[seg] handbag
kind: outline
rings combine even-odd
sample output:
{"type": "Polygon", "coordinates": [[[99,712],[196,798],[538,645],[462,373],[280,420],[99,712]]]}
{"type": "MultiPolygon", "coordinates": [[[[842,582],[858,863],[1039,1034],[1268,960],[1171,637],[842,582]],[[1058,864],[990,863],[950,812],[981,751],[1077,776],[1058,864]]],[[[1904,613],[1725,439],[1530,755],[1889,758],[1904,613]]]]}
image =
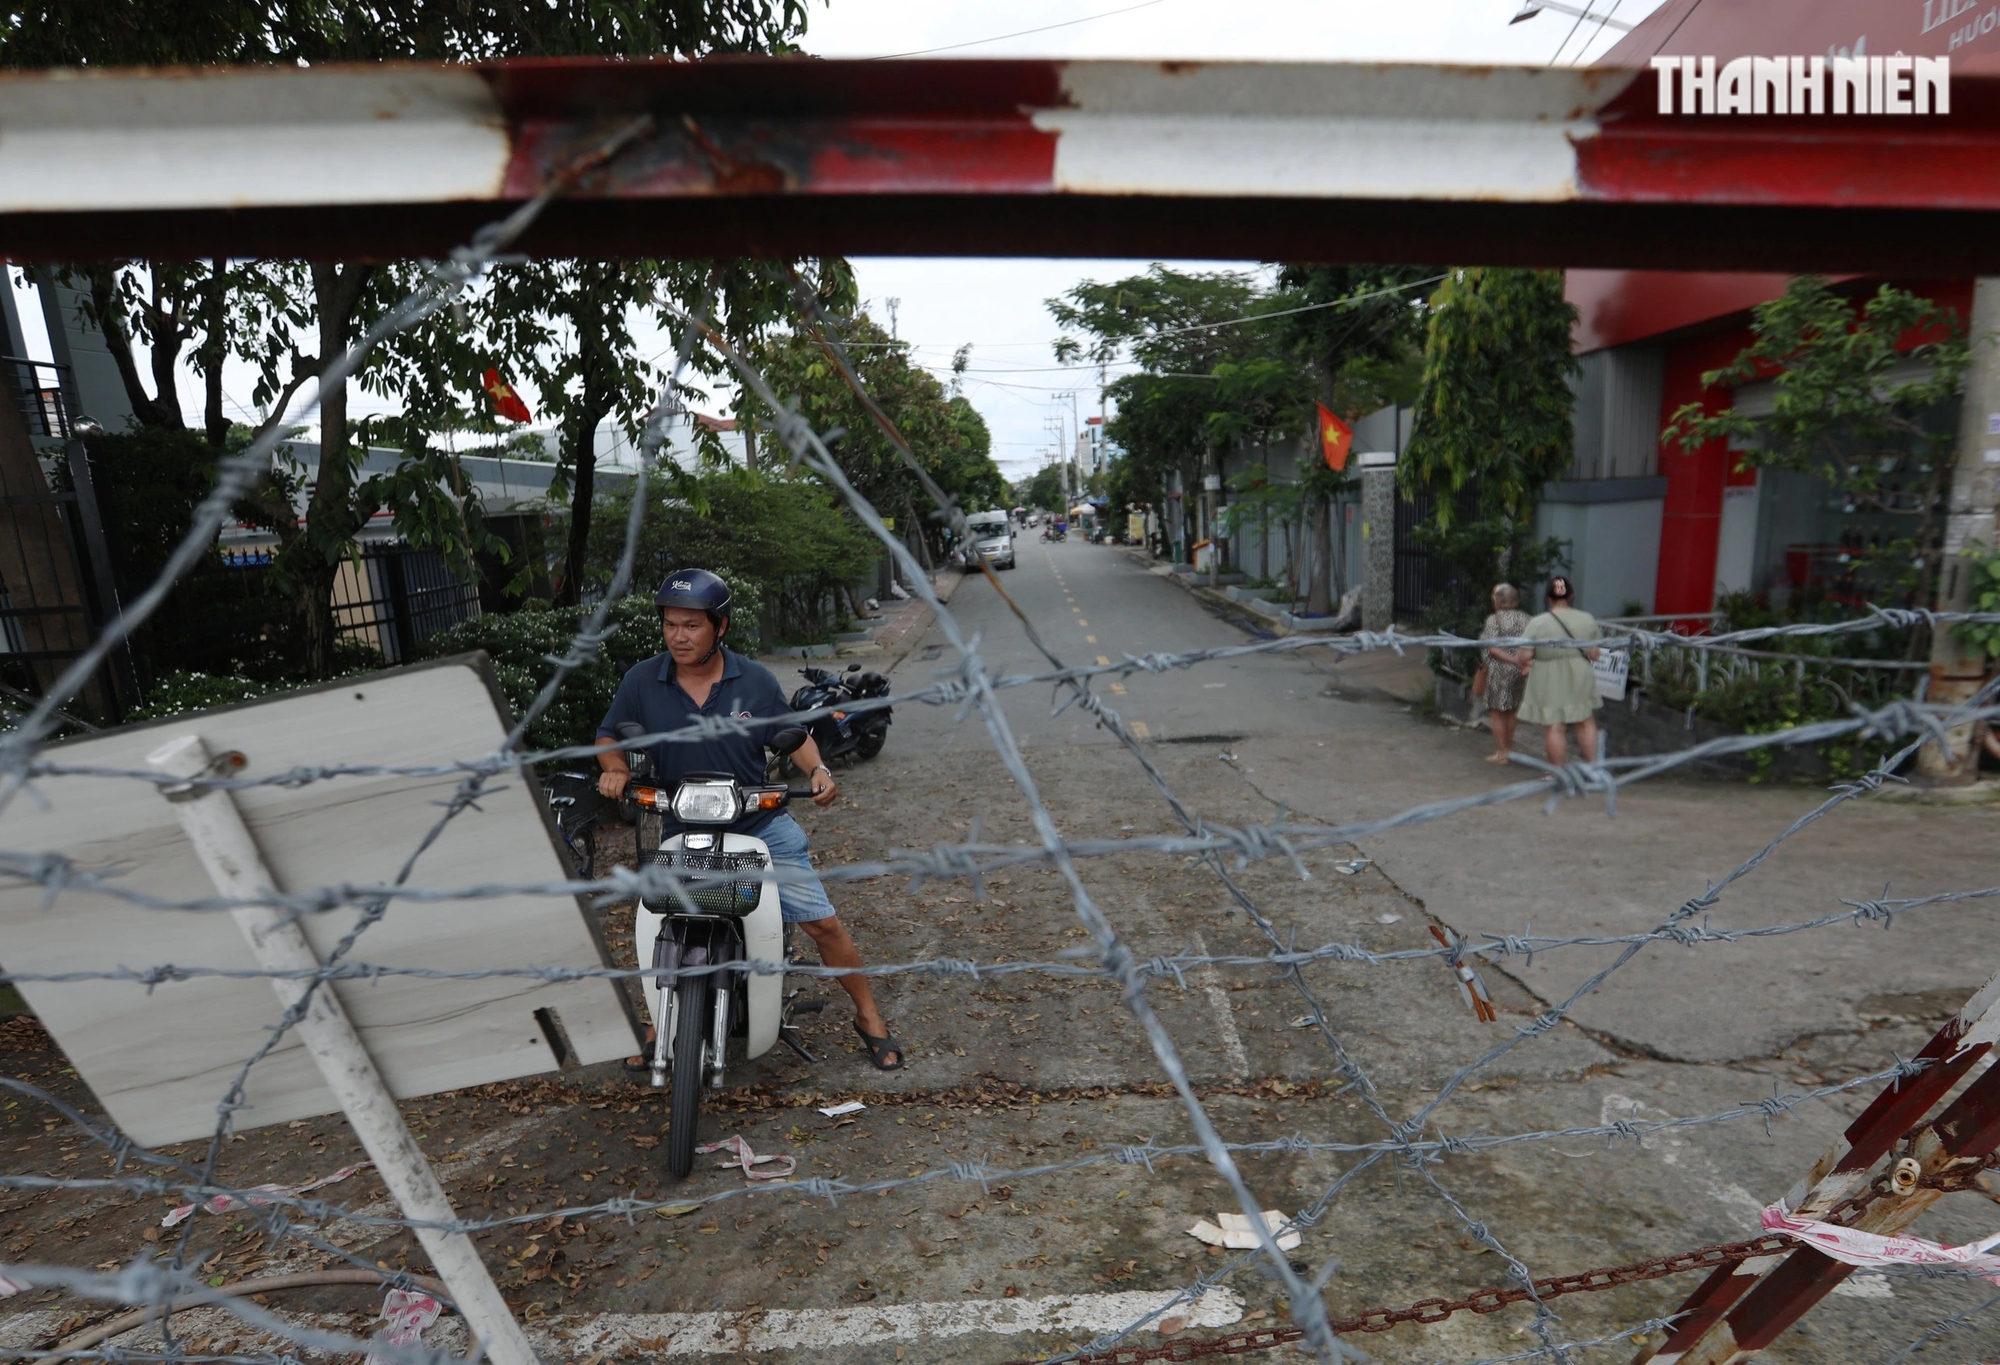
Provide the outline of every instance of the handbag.
{"type": "Polygon", "coordinates": [[[1486,695],[1488,687],[1488,665],[1483,661],[1476,671],[1470,683],[1470,694],[1474,697],[1482,697],[1486,695]]]}

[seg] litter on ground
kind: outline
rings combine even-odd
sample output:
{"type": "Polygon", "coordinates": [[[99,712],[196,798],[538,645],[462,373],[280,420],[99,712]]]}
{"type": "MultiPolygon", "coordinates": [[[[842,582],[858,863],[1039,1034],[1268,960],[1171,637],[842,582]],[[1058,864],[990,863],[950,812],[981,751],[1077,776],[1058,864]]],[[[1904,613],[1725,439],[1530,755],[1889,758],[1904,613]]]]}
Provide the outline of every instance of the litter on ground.
{"type": "Polygon", "coordinates": [[[719,1164],[722,1169],[740,1168],[748,1180],[780,1179],[792,1175],[796,1169],[796,1158],[786,1155],[755,1155],[744,1137],[732,1134],[719,1142],[697,1146],[697,1153],[728,1151],[732,1158],[719,1164]],[[767,1163],[782,1163],[782,1169],[762,1171],[753,1168],[767,1163]]]}
{"type": "MultiPolygon", "coordinates": [[[[1219,1212],[1214,1224],[1202,1219],[1188,1230],[1188,1234],[1209,1245],[1233,1249],[1252,1249],[1262,1245],[1249,1217],[1238,1213],[1219,1212]]],[[[1266,1229],[1277,1234],[1276,1241],[1280,1250],[1289,1251],[1301,1246],[1302,1236],[1297,1230],[1278,1232],[1288,1221],[1287,1215],[1277,1210],[1265,1210],[1262,1214],[1266,1229]]]]}

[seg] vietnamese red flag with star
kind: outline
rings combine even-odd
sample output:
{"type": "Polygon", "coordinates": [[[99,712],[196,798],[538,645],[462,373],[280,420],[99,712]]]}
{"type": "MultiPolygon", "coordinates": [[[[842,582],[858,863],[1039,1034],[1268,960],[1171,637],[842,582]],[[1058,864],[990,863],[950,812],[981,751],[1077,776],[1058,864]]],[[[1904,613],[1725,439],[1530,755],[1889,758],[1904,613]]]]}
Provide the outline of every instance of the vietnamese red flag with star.
{"type": "Polygon", "coordinates": [[[533,420],[530,411],[512,387],[501,378],[497,369],[489,368],[482,376],[484,388],[493,400],[497,415],[521,423],[529,423],[533,420]]]}
{"type": "Polygon", "coordinates": [[[1320,439],[1326,464],[1335,472],[1344,472],[1353,439],[1353,430],[1322,404],[1316,404],[1318,410],[1320,439]]]}

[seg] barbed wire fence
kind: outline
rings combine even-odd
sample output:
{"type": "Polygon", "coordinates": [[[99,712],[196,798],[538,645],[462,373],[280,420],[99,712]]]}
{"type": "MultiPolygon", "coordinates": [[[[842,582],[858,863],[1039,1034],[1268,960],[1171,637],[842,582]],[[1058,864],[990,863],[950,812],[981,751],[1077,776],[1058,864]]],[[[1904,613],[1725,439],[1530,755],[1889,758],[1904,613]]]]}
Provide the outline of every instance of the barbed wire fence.
{"type": "MultiPolygon", "coordinates": [[[[1993,686],[1958,708],[1909,699],[1776,734],[1732,736],[1661,755],[1547,765],[1531,759],[1532,779],[1349,824],[1217,825],[1184,800],[1094,682],[1269,653],[1481,648],[1535,643],[1382,632],[1330,638],[1297,637],[1080,667],[1064,663],[1003,589],[1046,671],[996,675],[910,553],[855,488],[825,440],[705,318],[705,305],[682,313],[675,367],[645,423],[638,478],[615,579],[499,750],[448,765],[323,765],[257,777],[197,777],[194,788],[297,787],[358,777],[457,778],[457,787],[390,883],[328,885],[256,900],[290,919],[352,911],[355,919],[319,968],[292,972],[179,963],[62,973],[0,972],[0,982],[164,982],[255,978],[300,981],[305,988],[227,1085],[202,1159],[186,1162],[149,1150],[43,1088],[0,1077],[0,1089],[45,1108],[115,1160],[110,1175],[89,1178],[0,1173],[0,1187],[233,1200],[279,1244],[295,1242],[396,1290],[417,1284],[324,1235],[334,1219],[372,1228],[463,1233],[562,1219],[621,1219],[658,1209],[800,1196],[826,1201],[928,1185],[1049,1179],[1113,1165],[1148,1170],[1166,1159],[1200,1158],[1226,1183],[1260,1245],[1191,1280],[1144,1315],[1053,1360],[1106,1353],[1254,1263],[1265,1265],[1288,1299],[1292,1325],[1218,1343],[1176,1342],[1176,1359],[1299,1343],[1323,1361],[1366,1359],[1342,1335],[1529,1303],[1536,1345],[1499,1360],[1569,1360],[1664,1328],[1656,1317],[1590,1340],[1568,1340],[1549,1299],[1602,1286],[1589,1275],[1541,1278],[1443,1183],[1441,1163],[1519,1146],[1582,1138],[1633,1142],[1655,1132],[1758,1121],[1918,1075],[1925,1062],[1900,1062],[1849,1081],[1766,1097],[1695,1117],[1457,1135],[1438,1127],[1438,1111],[1471,1080],[1569,1018],[1579,1002],[1656,942],[1694,948],[1854,926],[1889,926],[1909,912],[2000,897],[2000,887],[1845,901],[1843,911],[1748,930],[1711,923],[1725,896],[1807,826],[1882,788],[1921,745],[2000,714],[1993,686]],[[951,957],[867,966],[867,976],[925,975],[973,984],[1028,973],[1114,984],[1193,1133],[1189,1144],[1135,1143],[1037,1166],[948,1161],[903,1177],[782,1179],[664,1201],[624,1197],[441,1224],[376,1213],[297,1193],[241,1190],[217,1179],[250,1071],[298,1021],[313,991],[383,976],[633,980],[657,970],[538,964],[460,972],[360,957],[369,931],[396,902],[439,903],[524,894],[618,902],[637,896],[686,898],[718,876],[652,863],[591,878],[436,887],[418,880],[425,850],[498,779],[531,780],[532,765],[594,754],[588,746],[529,752],[524,733],[576,669],[599,657],[610,608],[629,586],[646,502],[645,479],[679,403],[680,377],[700,344],[711,346],[764,406],[793,463],[824,481],[898,562],[956,657],[933,684],[841,709],[928,703],[976,716],[1018,791],[1037,837],[1032,845],[952,843],[818,871],[829,882],[895,877],[964,883],[984,895],[983,879],[1004,869],[1038,865],[1057,872],[1090,948],[1056,960],[979,962],[951,957]],[[1348,941],[1296,948],[1238,875],[1251,863],[1282,858],[1304,877],[1303,853],[1508,802],[1602,796],[1705,758],[1846,737],[1896,746],[1709,888],[1665,912],[1650,930],[1614,935],[1490,934],[1433,948],[1379,951],[1348,941]],[[1401,1118],[1353,1053],[1305,971],[1319,964],[1380,968],[1441,961],[1459,972],[1511,957],[1612,947],[1619,951],[1571,992],[1448,1076],[1419,1108],[1401,1118]],[[1326,1082],[1363,1103],[1382,1136],[1352,1143],[1289,1137],[1232,1142],[1215,1123],[1148,991],[1203,968],[1268,972],[1295,995],[1327,1060],[1326,1082]],[[1323,1296],[1336,1261],[1312,1275],[1293,1266],[1278,1238],[1317,1225],[1361,1175],[1385,1163],[1412,1175],[1469,1238],[1496,1255],[1513,1284],[1458,1303],[1333,1318],[1323,1296]],[[1059,710],[1075,705],[1120,743],[1173,814],[1182,834],[1089,840],[1066,838],[1048,807],[1000,702],[1006,690],[1050,686],[1059,710]],[[1266,953],[1138,955],[1092,895],[1082,871],[1088,860],[1139,853],[1189,860],[1189,875],[1212,875],[1270,948],[1266,953]],[[1275,1152],[1352,1159],[1277,1229],[1267,1227],[1238,1158],[1275,1152]]],[[[149,1315],[160,1349],[56,1342],[7,1352],[23,1358],[275,1365],[303,1353],[367,1353],[408,1365],[455,1359],[429,1346],[369,1341],[272,1311],[204,1281],[189,1264],[194,1218],[161,1259],[144,1247],[115,1274],[42,1263],[0,1265],[0,1289],[50,1288],[149,1315]],[[271,1349],[225,1356],[195,1350],[175,1334],[172,1313],[190,1305],[223,1309],[271,1349]]],[[[162,773],[70,764],[46,745],[61,706],[104,656],[150,615],[210,544],[229,505],[268,469],[276,425],[229,462],[161,574],[0,742],[0,813],[46,776],[182,784],[162,773]]],[[[478,280],[554,197],[648,131],[643,119],[582,156],[538,198],[480,233],[326,369],[327,381],[355,373],[380,341],[441,308],[478,280]]],[[[162,897],[47,850],[0,848],[0,877],[44,889],[47,907],[83,890],[163,914],[225,913],[245,907],[244,899],[162,897]]],[[[1742,652],[1755,642],[2000,620],[2000,616],[1878,609],[1844,622],[1761,628],[1693,639],[1634,629],[1604,636],[1601,646],[1742,652]]],[[[960,516],[863,385],[832,320],[801,290],[799,325],[824,348],[947,520],[960,516]]],[[[1613,1283],[1631,1283],[1751,1255],[1764,1241],[1723,1245],[1614,1269],[1613,1283]]],[[[763,728],[724,717],[626,742],[628,747],[701,740],[763,728]]],[[[842,976],[854,970],[749,962],[682,970],[842,976]]],[[[1997,1300],[1942,1319],[1898,1359],[1960,1329],[1997,1300]]],[[[802,875],[777,867],[761,875],[781,883],[802,875]]]]}

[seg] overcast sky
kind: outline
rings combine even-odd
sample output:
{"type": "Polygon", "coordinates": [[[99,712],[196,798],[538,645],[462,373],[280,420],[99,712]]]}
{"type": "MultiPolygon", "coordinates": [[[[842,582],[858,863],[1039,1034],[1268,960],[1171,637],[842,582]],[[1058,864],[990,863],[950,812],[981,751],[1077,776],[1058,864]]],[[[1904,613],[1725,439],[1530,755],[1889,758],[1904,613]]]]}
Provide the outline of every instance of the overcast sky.
{"type": "MultiPolygon", "coordinates": [[[[1616,41],[1617,30],[1551,10],[1510,26],[1521,0],[1285,0],[1080,0],[814,0],[804,47],[826,58],[906,55],[1230,60],[1429,61],[1542,65],[1586,62],[1616,41]]],[[[1049,349],[1057,332],[1042,302],[1084,280],[1142,271],[1150,261],[862,258],[855,261],[863,298],[876,319],[887,326],[894,298],[896,334],[914,345],[916,358],[945,375],[956,347],[973,344],[966,391],[992,428],[995,458],[1011,479],[1033,472],[1053,445],[1047,424],[1059,414],[1066,428],[1099,408],[1095,369],[1061,370],[1049,349]]],[[[233,364],[225,374],[231,407],[246,421],[256,420],[248,371],[233,364]]],[[[1662,0],[1590,0],[1597,12],[1628,24],[1646,17],[1662,0]]],[[[200,382],[189,372],[181,385],[188,412],[200,414],[200,382]]],[[[1177,263],[1197,269],[1257,268],[1254,262],[1177,263]]],[[[383,407],[365,394],[354,395],[357,416],[383,407]]],[[[669,349],[664,335],[652,349],[669,349]]]]}
{"type": "MultiPolygon", "coordinates": [[[[821,56],[941,55],[1352,61],[1393,60],[1544,65],[1586,62],[1616,41],[1618,31],[1552,11],[1510,26],[1520,0],[1237,0],[1223,8],[1211,0],[1152,0],[1144,5],[1098,0],[835,0],[813,11],[804,47],[821,56]]],[[[863,296],[879,321],[887,322],[886,299],[899,298],[897,333],[918,347],[917,357],[945,373],[954,348],[969,341],[974,347],[966,391],[993,431],[995,458],[1011,479],[1034,471],[1051,445],[1045,425],[1058,413],[1068,422],[1073,405],[1087,415],[1098,410],[1095,370],[1058,371],[1049,346],[1057,333],[1042,301],[1085,279],[1110,278],[1142,270],[1150,261],[860,258],[855,263],[863,296]]],[[[1660,0],[1596,0],[1595,11],[1634,24],[1656,8],[1660,0]]],[[[1177,263],[1196,269],[1230,268],[1230,263],[1177,263]]]]}

